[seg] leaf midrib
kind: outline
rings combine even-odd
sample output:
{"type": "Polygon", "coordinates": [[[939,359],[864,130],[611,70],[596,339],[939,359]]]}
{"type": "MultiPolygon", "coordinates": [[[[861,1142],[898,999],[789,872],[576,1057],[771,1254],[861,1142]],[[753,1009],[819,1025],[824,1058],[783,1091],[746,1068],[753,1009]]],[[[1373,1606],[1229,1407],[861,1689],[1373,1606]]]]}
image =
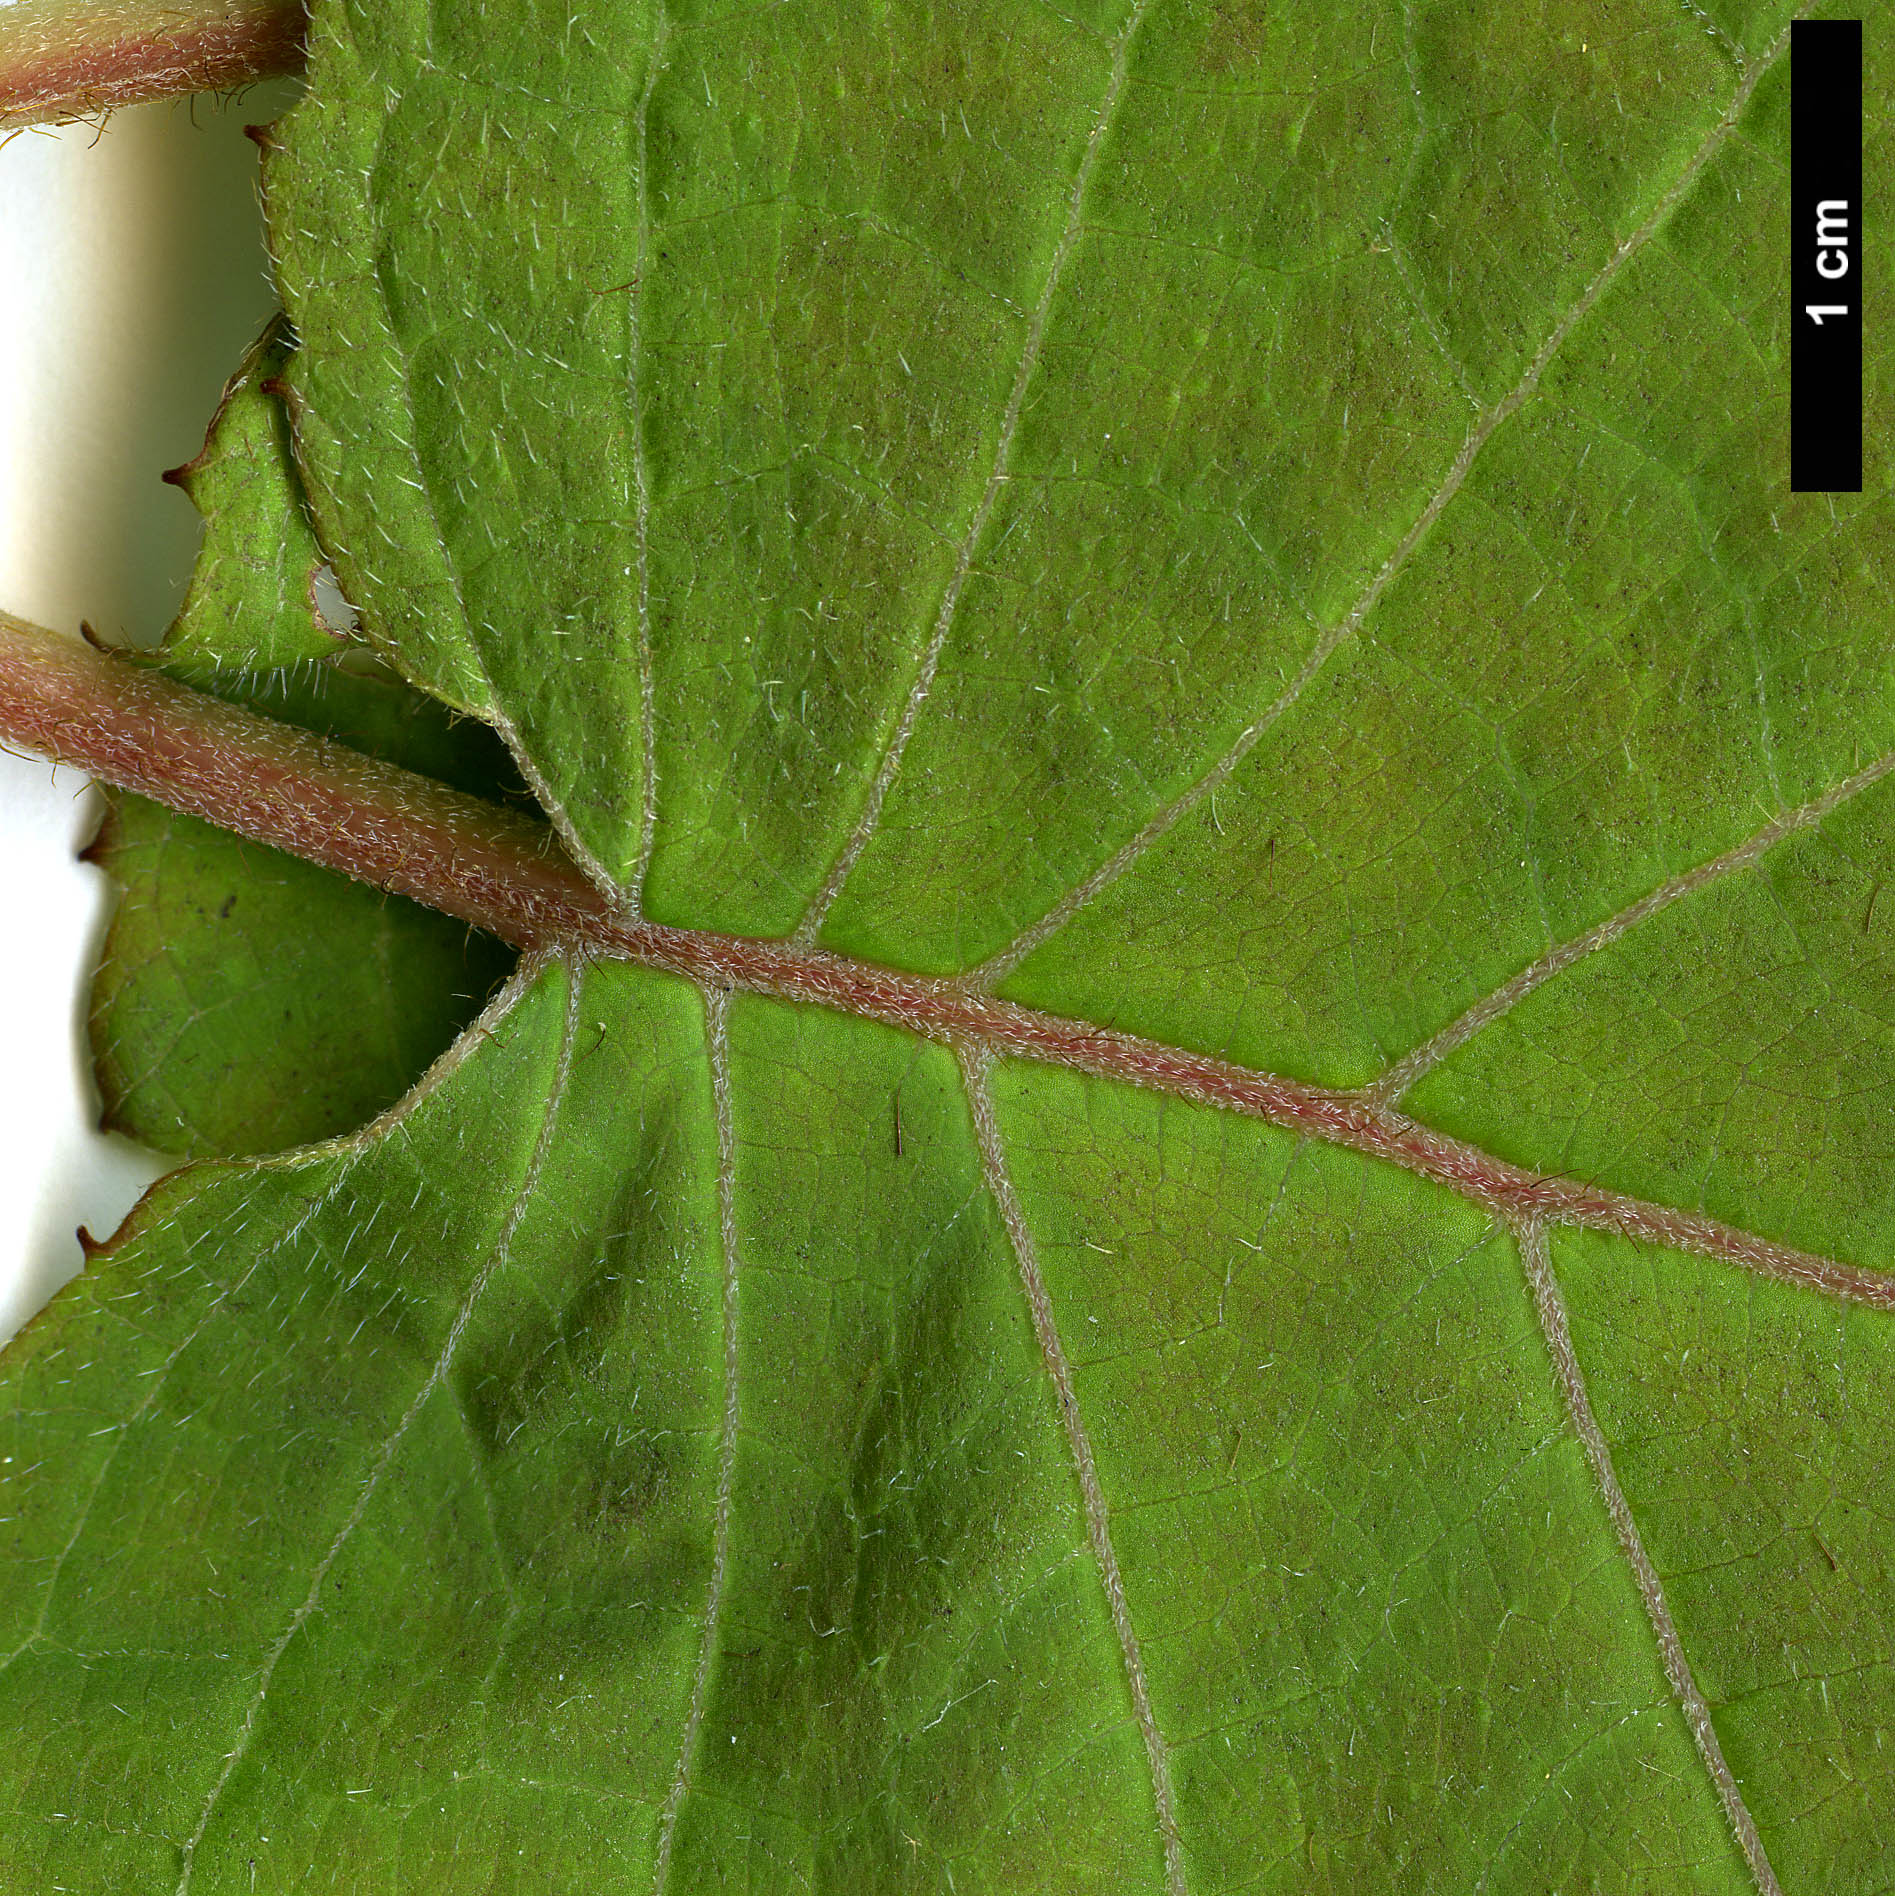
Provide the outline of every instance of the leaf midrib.
{"type": "MultiPolygon", "coordinates": [[[[788,943],[660,925],[627,913],[600,887],[549,854],[547,833],[494,806],[32,627],[0,617],[0,740],[21,744],[218,825],[468,921],[523,949],[623,960],[679,974],[701,986],[750,992],[851,1013],[955,1046],[1039,1061],[1246,1114],[1401,1166],[1456,1191],[1500,1217],[1590,1228],[1717,1258],[1847,1300],[1895,1308],[1895,1277],[1790,1245],[1718,1220],[1569,1178],[1543,1175],[1424,1125],[1383,1102],[1376,1090],[1338,1091],[996,998],[963,980],[923,977],[788,943]]],[[[1867,787],[1873,766],[1834,788],[1834,800],[1867,787]]],[[[1731,851],[1705,869],[1727,873],[1755,857],[1731,851]]],[[[1759,832],[1781,837],[1818,819],[1814,815],[1759,832]]]]}
{"type": "MultiPolygon", "coordinates": [[[[1126,871],[1225,781],[1366,618],[1468,478],[1485,447],[1528,402],[1553,358],[1683,198],[1737,125],[1758,85],[1788,49],[1789,25],[1754,59],[1740,59],[1732,95],[1676,174],[1553,323],[1510,387],[1479,415],[1440,483],[1346,612],[1320,634],[1289,684],[1208,768],[1024,932],[956,983],[909,981],[814,949],[822,919],[871,840],[953,625],[960,595],[1009,465],[1014,433],[1067,262],[1085,227],[1086,188],[1129,76],[1129,57],[1145,8],[1135,4],[1114,39],[1108,80],[1070,189],[1062,231],[1027,328],[981,499],[959,542],[954,571],[862,810],[787,948],[616,921],[589,944],[597,951],[674,967],[700,981],[726,974],[732,986],[863,1012],[924,1034],[1083,1068],[1104,1076],[1212,1101],[1405,1165],[1509,1214],[1620,1230],[1728,1258],[1843,1295],[1884,1300],[1890,1280],[1720,1223],[1597,1188],[1541,1177],[1472,1146],[1428,1131],[1392,1109],[1408,1083],[1542,981],[1692,889],[1745,863],[1874,779],[1861,772],[1706,865],[1687,871],[1571,942],[1555,946],[1359,1094],[1336,1093],[1003,1004],[943,1006],[944,998],[990,988],[1126,871]]],[[[640,596],[640,717],[646,738],[638,883],[650,855],[655,822],[649,634],[645,623],[645,520],[649,502],[642,463],[637,474],[640,596]]],[[[645,195],[645,116],[661,73],[666,21],[641,90],[637,129],[639,188],[638,270],[630,289],[632,407],[639,430],[639,297],[652,213],[645,195]]],[[[541,795],[570,849],[577,842],[554,799],[541,795]]]]}

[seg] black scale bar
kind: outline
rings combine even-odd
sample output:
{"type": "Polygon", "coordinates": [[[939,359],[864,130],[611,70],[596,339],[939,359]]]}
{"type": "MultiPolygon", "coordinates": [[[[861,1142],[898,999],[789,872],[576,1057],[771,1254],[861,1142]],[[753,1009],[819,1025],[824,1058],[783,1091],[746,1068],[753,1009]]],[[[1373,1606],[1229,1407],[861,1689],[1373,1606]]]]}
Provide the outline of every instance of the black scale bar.
{"type": "Polygon", "coordinates": [[[1862,23],[1858,20],[1795,21],[1791,30],[1791,275],[1793,300],[1791,338],[1791,487],[1794,492],[1860,493],[1862,489],[1862,23]]]}

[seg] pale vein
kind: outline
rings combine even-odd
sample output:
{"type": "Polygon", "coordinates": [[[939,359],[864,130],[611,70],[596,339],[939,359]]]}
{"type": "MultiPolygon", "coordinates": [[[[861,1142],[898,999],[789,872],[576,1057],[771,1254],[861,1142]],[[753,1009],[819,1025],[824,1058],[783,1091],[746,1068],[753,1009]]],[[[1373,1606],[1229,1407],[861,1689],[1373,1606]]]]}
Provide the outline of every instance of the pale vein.
{"type": "Polygon", "coordinates": [[[1131,46],[1151,0],[1138,0],[1116,40],[1105,97],[1085,145],[1069,199],[1067,221],[1031,319],[1004,414],[988,479],[960,543],[933,629],[892,735],[883,752],[862,813],[791,939],[804,948],[815,943],[826,915],[872,837],[923,706],[928,697],[972,567],[974,555],[1009,476],[1011,456],[1026,392],[1038,366],[1048,320],[1063,274],[1083,228],[1083,201],[1103,142],[1125,87],[1131,46]]]}
{"type": "Polygon", "coordinates": [[[2,1673],[42,1639],[65,1564],[81,1537],[120,1451],[131,1431],[156,1402],[175,1366],[202,1334],[220,1308],[247,1285],[266,1261],[287,1245],[293,1243],[333,1199],[349,1175],[347,1166],[340,1168],[331,1183],[277,1239],[257,1252],[239,1278],[217,1294],[185,1336],[148,1379],[147,1391],[135,1408],[116,1426],[112,1442],[107,1446],[70,1534],[54,1560],[34,1625],[11,1652],[0,1658],[2,1673]]]}
{"type": "Polygon", "coordinates": [[[735,1157],[728,1033],[729,995],[721,988],[706,986],[704,991],[717,1138],[717,1196],[722,1259],[724,1397],[712,1564],[707,1590],[703,1633],[673,1779],[661,1815],[655,1865],[654,1896],[664,1896],[678,1822],[707,1699],[710,1673],[717,1644],[728,1562],[730,1516],[739,1415],[738,1370],[738,1241],[734,1199],[735,1157]]]}
{"type": "Polygon", "coordinates": [[[1558,944],[1497,989],[1480,999],[1365,1089],[1365,1097],[1378,1106],[1392,1106],[1426,1073],[1550,978],[1612,942],[1683,897],[1751,865],[1780,842],[1818,824],[1834,810],[1872,787],[1895,770],[1895,752],[1888,753],[1820,795],[1775,819],[1724,854],[1673,877],[1589,931],[1558,944]]]}
{"type": "Polygon", "coordinates": [[[649,191],[649,110],[670,36],[670,18],[661,6],[635,115],[637,228],[633,279],[628,295],[628,391],[631,405],[638,684],[641,745],[641,803],[639,852],[627,892],[631,907],[642,910],[643,890],[655,842],[656,812],[655,704],[654,662],[650,624],[649,533],[651,507],[644,409],[644,329],[642,303],[650,252],[651,218],[649,191]]]}
{"type": "Polygon", "coordinates": [[[1573,1427],[1591,1465],[1616,1536],[1633,1574],[1658,1644],[1664,1669],[1723,1810],[1762,1896],[1783,1896],[1755,1824],[1720,1747],[1709,1709],[1690,1666],[1657,1573],[1649,1557],[1612,1464],[1609,1448],[1594,1414],[1571,1339],[1564,1301],[1551,1266],[1544,1224],[1530,1219],[1515,1226],[1518,1246],[1556,1374],[1573,1427]]]}
{"type": "Polygon", "coordinates": [[[1109,1512],[1031,1232],[1008,1171],[987,1077],[989,1061],[982,1049],[964,1046],[958,1050],[987,1186],[998,1206],[1013,1249],[1037,1339],[1058,1403],[1062,1424],[1079,1479],[1088,1535],[1100,1575],[1148,1762],[1161,1838],[1168,1896],[1185,1896],[1183,1856],[1167,1747],[1153,1711],[1145,1668],[1109,1529],[1109,1512]]]}
{"type": "Polygon", "coordinates": [[[504,1263],[546,1163],[570,1071],[579,1018],[581,969],[570,965],[567,1009],[556,1066],[536,1143],[487,1260],[474,1277],[457,1310],[440,1351],[419,1390],[383,1444],[351,1510],[314,1569],[308,1591],[267,1654],[234,1743],[182,1850],[182,1869],[175,1896],[187,1896],[194,1869],[195,1855],[231,1777],[248,1751],[273,1675],[285,1652],[317,1608],[328,1573],[361,1522],[407,1434],[449,1370],[467,1326],[484,1291],[504,1263]]]}
{"type": "MultiPolygon", "coordinates": [[[[413,364],[395,325],[391,306],[384,293],[385,327],[398,375],[407,430],[393,437],[404,450],[415,474],[395,477],[420,495],[440,557],[440,565],[464,633],[464,653],[472,662],[483,690],[480,705],[467,707],[499,735],[533,794],[576,864],[602,889],[614,893],[617,885],[587,845],[502,701],[490,667],[475,635],[475,622],[467,602],[464,585],[445,534],[426,463],[418,446],[419,428],[413,393],[413,364]]],[[[391,648],[383,653],[402,675],[425,690],[441,695],[440,689],[391,648]]],[[[378,244],[387,245],[386,232],[378,227],[378,244]]],[[[465,680],[455,680],[452,688],[462,692],[465,680]]]]}
{"type": "Polygon", "coordinates": [[[1535,393],[1542,375],[1573,329],[1585,318],[1626,265],[1658,229],[1732,131],[1756,87],[1788,45],[1788,26],[1745,74],[1726,109],[1676,179],[1640,225],[1622,240],[1542,343],[1513,387],[1478,418],[1436,491],[1343,617],[1321,634],[1292,679],[1262,714],[1251,722],[1204,774],[1164,806],[1132,837],[1032,925],[966,976],[981,987],[993,987],[1121,876],[1177,824],[1223,787],[1266,733],[1289,711],[1341,644],[1356,632],[1460,489],[1488,440],[1535,393]]]}

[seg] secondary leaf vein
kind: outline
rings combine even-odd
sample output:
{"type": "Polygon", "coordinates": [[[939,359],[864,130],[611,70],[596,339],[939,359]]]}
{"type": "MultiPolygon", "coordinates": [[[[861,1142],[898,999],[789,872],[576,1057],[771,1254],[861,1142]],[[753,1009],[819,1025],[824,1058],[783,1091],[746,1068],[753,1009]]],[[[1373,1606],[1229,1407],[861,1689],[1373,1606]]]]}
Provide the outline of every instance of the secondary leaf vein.
{"type": "Polygon", "coordinates": [[[1544,1225],[1534,1219],[1516,1224],[1518,1247],[1556,1375],[1573,1426],[1593,1471],[1615,1534],[1632,1571],[1658,1646],[1664,1669],[1731,1829],[1762,1896],[1782,1896],[1781,1889],[1740,1789],[1722,1753],[1709,1708],[1696,1681],[1657,1572],[1650,1559],[1613,1465],[1608,1445],[1591,1406],[1582,1371],[1573,1346],[1563,1298],[1551,1264],[1544,1225]]]}
{"type": "Polygon", "coordinates": [[[274,1672],[291,1643],[317,1609],[324,1580],[366,1514],[382,1481],[417,1418],[446,1375],[481,1296],[506,1261],[515,1236],[543,1173],[570,1073],[579,1020],[580,982],[577,969],[569,967],[567,1008],[556,1065],[535,1146],[485,1264],[477,1271],[453,1318],[443,1345],[421,1386],[380,1449],[350,1511],[313,1570],[309,1588],[267,1654],[236,1737],[182,1851],[181,1873],[175,1896],[188,1896],[197,1852],[229,1782],[250,1748],[274,1672]]]}
{"type": "Polygon", "coordinates": [[[791,939],[800,946],[814,945],[829,910],[870,841],[923,706],[931,690],[978,547],[1006,481],[1025,395],[1039,362],[1048,320],[1065,269],[1083,228],[1084,199],[1101,147],[1126,86],[1130,48],[1152,0],[1138,0],[1116,40],[1105,96],[1087,140],[1069,197],[1067,220],[1031,319],[1001,425],[989,477],[959,545],[935,624],[894,729],[883,752],[861,814],[791,939]]]}
{"type": "Polygon", "coordinates": [[[716,1652],[728,1564],[730,1514],[739,1418],[738,1241],[735,1202],[735,1152],[728,1031],[729,994],[722,987],[703,987],[717,1139],[717,1193],[723,1292],[723,1403],[711,1570],[708,1582],[703,1633],[673,1777],[661,1815],[654,1873],[654,1896],[663,1896],[667,1883],[676,1830],[705,1709],[712,1663],[716,1652]]]}
{"type": "Polygon", "coordinates": [[[1088,1535],[1103,1586],[1149,1768],[1162,1845],[1168,1896],[1185,1896],[1183,1856],[1167,1746],[1153,1710],[1144,1664],[1110,1533],[1109,1511],[1049,1296],[1038,1263],[1035,1243],[1008,1169],[988,1083],[988,1058],[980,1049],[962,1049],[960,1059],[986,1183],[999,1208],[1013,1250],[1042,1356],[1056,1396],[1063,1427],[1078,1476],[1088,1535]]]}
{"type": "Polygon", "coordinates": [[[661,5],[634,121],[637,220],[633,279],[627,294],[628,350],[627,379],[631,426],[631,459],[634,488],[634,535],[641,778],[640,831],[637,856],[626,895],[632,907],[639,908],[655,842],[656,792],[654,661],[651,635],[649,538],[651,503],[645,424],[643,297],[650,256],[652,222],[649,189],[649,120],[652,97],[664,68],[671,27],[669,13],[661,5]]]}
{"type": "Polygon", "coordinates": [[[1422,1077],[1545,982],[1613,942],[1680,899],[1751,865],[1779,843],[1817,825],[1835,810],[1873,787],[1895,769],[1895,752],[1889,752],[1803,804],[1775,818],[1730,850],[1671,878],[1593,928],[1556,945],[1405,1056],[1365,1090],[1365,1097],[1382,1106],[1394,1106],[1422,1077]]]}
{"type": "Polygon", "coordinates": [[[1016,938],[969,972],[967,979],[984,988],[993,988],[1138,861],[1173,828],[1225,785],[1262,738],[1297,702],[1336,651],[1361,625],[1465,482],[1484,446],[1534,393],[1548,364],[1628,263],[1658,229],[1734,129],[1757,85],[1789,46],[1787,23],[1761,59],[1746,71],[1724,112],[1648,215],[1613,251],[1564,315],[1553,326],[1515,384],[1477,419],[1439,486],[1343,617],[1320,635],[1293,677],[1266,709],[1246,727],[1206,771],[1157,812],[1133,836],[1016,938]]]}

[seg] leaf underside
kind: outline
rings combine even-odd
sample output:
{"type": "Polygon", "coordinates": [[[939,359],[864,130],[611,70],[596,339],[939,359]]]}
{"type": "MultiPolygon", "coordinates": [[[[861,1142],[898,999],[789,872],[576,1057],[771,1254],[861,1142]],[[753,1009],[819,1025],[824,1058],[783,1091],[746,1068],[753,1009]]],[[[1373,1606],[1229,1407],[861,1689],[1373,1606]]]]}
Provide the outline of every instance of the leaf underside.
{"type": "MultiPolygon", "coordinates": [[[[886,8],[421,7],[318,8],[309,94],[278,130],[265,196],[295,348],[249,365],[191,482],[210,528],[171,667],[493,796],[510,791],[491,725],[580,858],[663,923],[796,939],[1383,1100],[1494,1153],[1875,1270],[1889,1260],[1892,1198],[1890,495],[1790,496],[1782,428],[1787,101],[1785,8],[1632,4],[886,8]],[[357,636],[314,620],[308,575],[327,561],[362,618],[357,636]]],[[[10,1732],[0,1883],[131,1890],[1876,1891],[1895,1843],[1892,1318],[1713,1259],[1585,1230],[1521,1228],[1408,1171],[1210,1107],[624,965],[528,960],[414,1090],[360,1133],[507,970],[465,931],[130,805],[110,854],[129,884],[95,1016],[125,1122],[208,1161],[171,1176],[0,1365],[0,1691],[10,1732]]],[[[1869,72],[1871,193],[1881,186],[1888,76],[1869,72]]]]}
{"type": "MultiPolygon", "coordinates": [[[[390,1106],[492,996],[514,961],[500,945],[439,916],[128,795],[117,796],[89,854],[121,887],[94,988],[90,1024],[106,1124],[162,1151],[199,1156],[263,1153],[350,1132],[390,1106]]],[[[231,381],[199,458],[171,475],[206,516],[206,532],[190,591],[156,658],[172,676],[471,792],[503,800],[524,790],[494,733],[404,686],[353,639],[317,616],[324,562],[294,468],[287,417],[271,386],[288,357],[280,325],[265,336],[231,381]]]]}

